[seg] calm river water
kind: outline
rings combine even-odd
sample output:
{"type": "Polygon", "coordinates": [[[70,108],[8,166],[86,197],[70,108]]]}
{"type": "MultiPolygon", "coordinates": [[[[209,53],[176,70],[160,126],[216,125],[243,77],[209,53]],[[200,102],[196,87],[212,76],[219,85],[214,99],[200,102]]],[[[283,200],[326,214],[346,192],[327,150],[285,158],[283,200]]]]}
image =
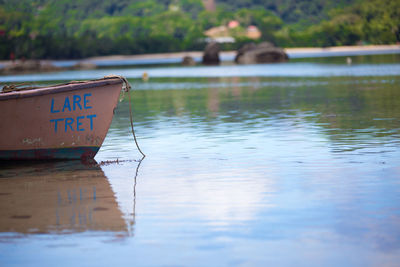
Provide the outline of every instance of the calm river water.
{"type": "Polygon", "coordinates": [[[54,81],[98,78],[108,74],[124,74],[135,88],[132,93],[135,128],[139,143],[147,157],[141,162],[130,131],[128,97],[120,102],[104,144],[91,165],[79,162],[1,163],[0,168],[0,265],[99,266],[398,266],[400,259],[400,55],[355,57],[350,67],[344,58],[298,60],[283,64],[206,67],[146,66],[26,75],[0,76],[0,82],[29,81],[41,84],[54,81]],[[144,83],[139,78],[144,71],[149,72],[150,80],[144,83]]]}

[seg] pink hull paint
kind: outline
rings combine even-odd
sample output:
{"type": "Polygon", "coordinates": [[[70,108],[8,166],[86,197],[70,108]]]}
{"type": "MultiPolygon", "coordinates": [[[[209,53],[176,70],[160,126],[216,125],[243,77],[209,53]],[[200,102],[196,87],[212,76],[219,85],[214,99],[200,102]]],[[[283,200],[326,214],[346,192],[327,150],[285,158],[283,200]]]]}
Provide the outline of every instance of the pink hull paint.
{"type": "Polygon", "coordinates": [[[123,83],[120,78],[113,78],[44,88],[4,93],[0,93],[0,159],[68,159],[93,158],[102,144],[107,133],[112,120],[114,109],[116,108],[123,83]]]}

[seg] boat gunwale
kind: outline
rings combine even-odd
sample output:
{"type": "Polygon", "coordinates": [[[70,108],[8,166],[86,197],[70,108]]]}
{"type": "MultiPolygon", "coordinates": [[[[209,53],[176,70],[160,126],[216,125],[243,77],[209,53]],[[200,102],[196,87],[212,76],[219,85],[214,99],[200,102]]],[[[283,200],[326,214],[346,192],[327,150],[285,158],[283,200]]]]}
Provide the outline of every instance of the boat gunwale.
{"type": "Polygon", "coordinates": [[[88,81],[84,81],[77,83],[58,85],[45,87],[26,90],[6,92],[7,93],[0,93],[0,101],[3,101],[13,99],[18,99],[39,96],[58,93],[71,91],[83,89],[87,89],[92,88],[118,84],[124,82],[118,78],[107,78],[105,79],[94,80],[88,81]]]}

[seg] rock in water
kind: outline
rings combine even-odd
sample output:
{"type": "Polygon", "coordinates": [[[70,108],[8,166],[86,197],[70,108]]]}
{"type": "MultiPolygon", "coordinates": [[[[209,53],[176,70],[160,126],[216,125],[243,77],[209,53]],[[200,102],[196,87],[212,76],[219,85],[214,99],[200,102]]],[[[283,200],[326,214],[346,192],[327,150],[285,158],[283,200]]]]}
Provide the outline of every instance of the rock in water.
{"type": "Polygon", "coordinates": [[[217,42],[210,42],[206,47],[203,56],[203,61],[202,59],[203,64],[211,65],[215,65],[220,63],[219,52],[220,52],[220,48],[217,42]]]}
{"type": "Polygon", "coordinates": [[[11,73],[17,73],[34,72],[38,72],[55,71],[59,70],[62,68],[52,65],[51,61],[37,60],[19,60],[14,62],[13,62],[6,65],[1,71],[6,74],[11,73]]]}
{"type": "Polygon", "coordinates": [[[73,68],[74,69],[83,70],[87,70],[96,69],[97,67],[94,63],[87,61],[80,61],[74,65],[73,68]]]}
{"type": "Polygon", "coordinates": [[[246,44],[238,50],[237,54],[235,58],[235,62],[241,64],[246,64],[267,63],[286,62],[289,58],[282,48],[275,47],[272,43],[265,42],[257,45],[253,43],[246,44]]]}
{"type": "Polygon", "coordinates": [[[196,63],[194,59],[192,58],[194,57],[189,56],[185,56],[182,60],[182,65],[187,66],[192,66],[196,65],[196,63]]]}

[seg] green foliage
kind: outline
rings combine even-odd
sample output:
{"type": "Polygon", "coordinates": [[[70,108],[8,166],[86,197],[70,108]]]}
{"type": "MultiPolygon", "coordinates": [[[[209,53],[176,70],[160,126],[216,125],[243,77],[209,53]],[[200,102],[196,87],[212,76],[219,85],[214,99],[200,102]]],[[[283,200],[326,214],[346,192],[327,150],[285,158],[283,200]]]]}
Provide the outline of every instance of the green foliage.
{"type": "Polygon", "coordinates": [[[243,35],[247,26],[256,25],[262,33],[262,40],[269,41],[281,46],[322,46],[351,45],[359,43],[383,44],[400,42],[400,2],[391,0],[341,0],[337,1],[315,0],[216,0],[217,8],[215,12],[206,11],[201,0],[146,0],[142,1],[118,0],[0,0],[0,59],[7,59],[13,52],[17,58],[79,58],[99,55],[116,54],[130,54],[198,50],[203,49],[205,45],[203,32],[213,27],[225,25],[232,20],[240,21],[240,27],[232,31],[236,38],[237,43],[224,45],[224,49],[235,49],[243,43],[249,41],[243,35]]]}
{"type": "Polygon", "coordinates": [[[362,43],[373,44],[388,44],[395,43],[400,41],[400,2],[391,0],[368,0],[366,1],[358,1],[346,8],[341,8],[331,9],[329,13],[329,18],[307,28],[299,31],[297,25],[287,25],[282,29],[276,32],[276,37],[279,43],[284,46],[323,46],[353,45],[362,43]]]}

